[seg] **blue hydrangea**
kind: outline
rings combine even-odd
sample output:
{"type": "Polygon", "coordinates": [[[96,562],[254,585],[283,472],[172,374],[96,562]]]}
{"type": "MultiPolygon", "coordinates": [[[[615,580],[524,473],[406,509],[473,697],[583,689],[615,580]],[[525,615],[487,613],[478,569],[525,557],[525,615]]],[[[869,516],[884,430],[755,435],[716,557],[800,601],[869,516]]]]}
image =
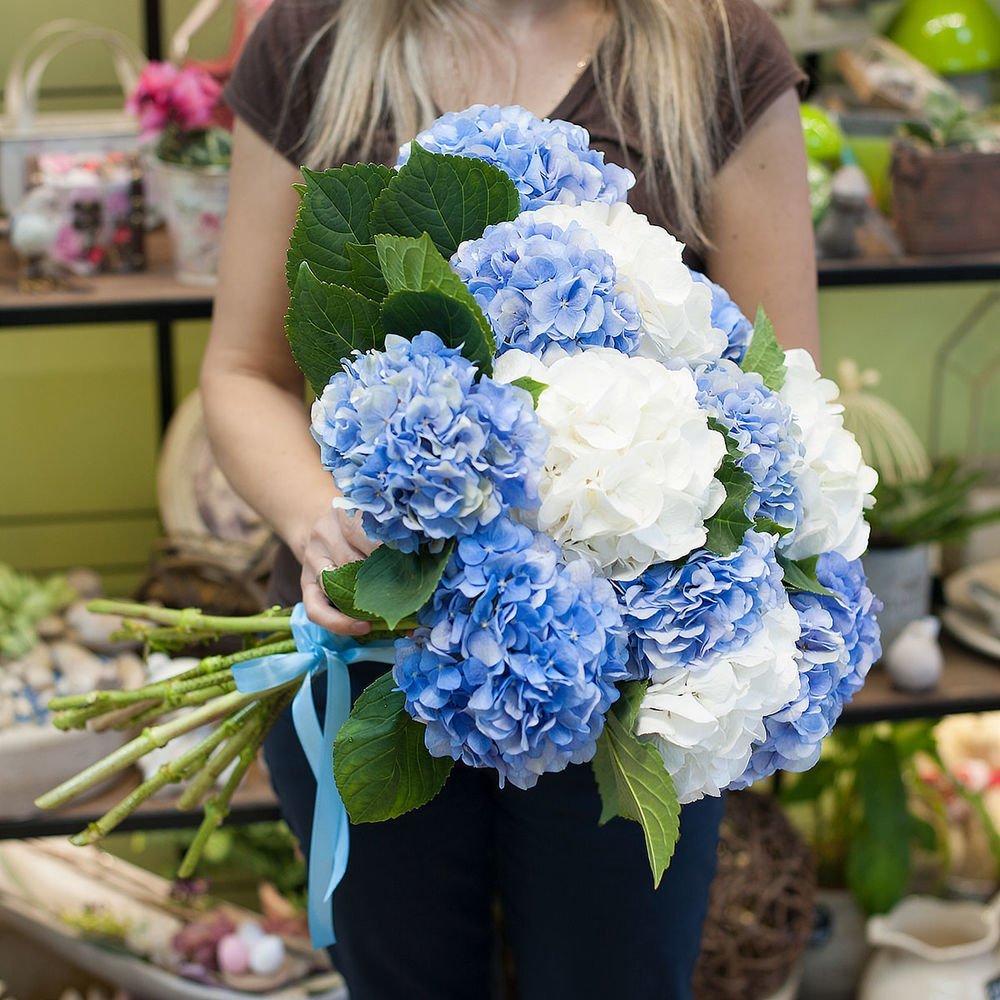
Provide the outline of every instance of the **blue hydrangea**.
{"type": "MultiPolygon", "coordinates": [[[[414,139],[428,151],[482,159],[500,168],[510,176],[520,194],[522,210],[539,208],[548,203],[575,204],[592,201],[610,204],[624,201],[636,178],[630,171],[617,165],[604,163],[604,153],[590,148],[590,138],[586,129],[565,121],[540,119],[519,106],[475,105],[463,111],[446,113],[414,139]]],[[[400,151],[397,167],[408,161],[410,147],[408,143],[400,151]]]]}
{"type": "Polygon", "coordinates": [[[363,512],[363,526],[368,536],[409,553],[419,545],[470,533],[510,508],[530,509],[538,505],[538,484],[547,441],[527,392],[483,378],[475,382],[476,368],[455,349],[447,348],[435,334],[424,331],[411,341],[388,335],[384,350],[359,354],[332,378],[313,408],[312,432],[321,447],[323,466],[331,471],[350,508],[363,512]]]}
{"type": "Polygon", "coordinates": [[[727,346],[723,353],[724,358],[741,364],[753,335],[753,325],[742,312],[723,287],[713,282],[702,273],[691,269],[691,277],[708,286],[712,294],[711,324],[714,328],[722,330],[727,336],[727,346]]]}
{"type": "Polygon", "coordinates": [[[425,743],[432,756],[448,756],[472,766],[497,769],[501,786],[508,780],[519,788],[532,788],[540,775],[592,759],[606,711],[618,696],[615,682],[625,677],[626,648],[620,610],[612,586],[579,561],[566,565],[555,542],[503,517],[459,542],[435,595],[419,616],[421,625],[411,638],[397,640],[394,679],[406,697],[406,711],[426,726],[425,743]]]}
{"type": "Polygon", "coordinates": [[[610,347],[627,354],[634,353],[640,339],[640,315],[632,294],[616,291],[617,275],[612,256],[598,247],[594,236],[574,222],[564,229],[554,224],[536,221],[529,215],[488,228],[481,238],[464,242],[451,259],[451,265],[467,285],[488,318],[497,339],[497,355],[513,347],[543,357],[553,344],[569,355],[589,347],[610,347]]]}
{"type": "Polygon", "coordinates": [[[817,578],[834,596],[792,592],[789,598],[799,617],[801,632],[798,643],[800,678],[798,698],[765,720],[767,740],[755,746],[746,772],[732,787],[744,788],[780,769],[797,772],[808,770],[819,759],[822,740],[831,733],[845,705],[863,685],[871,665],[882,655],[876,614],[882,607],[867,586],[861,560],[848,561],[836,553],[826,553],[818,558],[817,578]]]}
{"type": "Polygon", "coordinates": [[[732,361],[722,360],[697,369],[696,376],[699,403],[725,427],[743,454],[737,464],[753,478],[754,489],[746,508],[747,516],[767,518],[790,530],[797,526],[802,516],[802,503],[795,470],[803,458],[803,445],[791,434],[792,412],[780,397],[765,386],[759,374],[744,372],[732,361]]]}
{"type": "Polygon", "coordinates": [[[748,530],[741,547],[729,556],[718,556],[704,549],[693,552],[681,566],[667,563],[653,567],[631,582],[618,584],[629,638],[632,669],[638,677],[654,677],[657,671],[705,670],[728,652],[742,648],[761,626],[763,613],[785,602],[782,573],[775,557],[774,537],[748,530]]]}

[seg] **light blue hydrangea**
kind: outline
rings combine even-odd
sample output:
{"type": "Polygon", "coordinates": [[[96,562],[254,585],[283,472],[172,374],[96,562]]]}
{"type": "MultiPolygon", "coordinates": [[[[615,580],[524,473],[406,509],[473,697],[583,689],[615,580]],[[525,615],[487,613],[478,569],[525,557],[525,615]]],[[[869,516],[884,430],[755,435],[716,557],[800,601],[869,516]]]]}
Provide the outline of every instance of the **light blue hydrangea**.
{"type": "Polygon", "coordinates": [[[742,312],[723,287],[713,282],[703,273],[690,269],[691,277],[708,286],[712,294],[712,304],[711,321],[713,328],[721,330],[726,334],[728,343],[722,357],[738,364],[742,362],[753,335],[753,324],[742,312]]]}
{"type": "Polygon", "coordinates": [[[358,355],[332,378],[313,408],[312,432],[321,447],[323,466],[329,469],[350,507],[363,513],[363,526],[368,536],[406,552],[415,551],[420,545],[470,533],[511,508],[531,509],[538,504],[538,483],[547,441],[527,393],[484,377],[475,382],[476,368],[455,349],[447,348],[435,334],[424,331],[411,341],[388,335],[384,350],[358,355]]]}
{"type": "MultiPolygon", "coordinates": [[[[482,159],[500,168],[510,176],[520,194],[522,210],[539,208],[548,203],[575,204],[592,201],[610,204],[624,201],[636,178],[628,169],[604,162],[604,153],[590,148],[590,138],[586,129],[565,121],[540,119],[521,107],[479,104],[460,112],[449,112],[435,121],[430,128],[418,134],[415,141],[428,151],[482,159]]],[[[401,148],[396,167],[401,166],[409,159],[410,143],[401,148]]]]}
{"type": "Polygon", "coordinates": [[[818,558],[817,578],[834,596],[792,592],[789,598],[799,617],[801,633],[798,643],[800,690],[797,699],[764,720],[768,739],[755,746],[746,773],[730,787],[743,789],[780,769],[796,772],[808,770],[819,758],[822,740],[832,731],[845,705],[863,685],[871,665],[882,655],[876,614],[882,607],[867,586],[861,560],[848,561],[836,553],[826,553],[818,558]]]}
{"type": "Polygon", "coordinates": [[[554,345],[569,355],[589,347],[610,347],[630,355],[640,341],[640,315],[632,294],[616,291],[617,277],[613,258],[598,246],[594,236],[574,222],[564,229],[554,224],[536,221],[529,214],[486,229],[481,238],[464,242],[450,260],[453,269],[460,275],[485,313],[497,338],[497,355],[513,347],[541,357],[554,345]]]}
{"type": "Polygon", "coordinates": [[[540,775],[592,759],[605,714],[618,695],[615,682],[625,677],[626,649],[621,614],[612,586],[582,562],[564,564],[555,542],[503,517],[460,541],[432,600],[419,614],[421,625],[411,638],[397,640],[394,679],[406,697],[406,711],[426,726],[425,743],[432,756],[450,756],[471,766],[496,768],[501,786],[507,781],[521,788],[532,788],[540,775]]]}
{"type": "Polygon", "coordinates": [[[641,678],[654,677],[657,671],[705,670],[730,651],[742,649],[750,638],[761,628],[763,613],[785,602],[782,572],[776,560],[774,537],[748,530],[741,547],[729,556],[718,556],[706,550],[696,550],[680,565],[666,563],[653,567],[631,582],[617,584],[629,635],[631,670],[641,678]]]}
{"type": "Polygon", "coordinates": [[[792,435],[792,412],[780,397],[765,386],[759,373],[744,372],[732,361],[722,360],[695,370],[699,403],[727,429],[743,454],[736,464],[753,478],[754,489],[746,508],[747,516],[767,518],[792,531],[797,526],[802,516],[802,503],[795,472],[803,458],[803,444],[792,435]]]}

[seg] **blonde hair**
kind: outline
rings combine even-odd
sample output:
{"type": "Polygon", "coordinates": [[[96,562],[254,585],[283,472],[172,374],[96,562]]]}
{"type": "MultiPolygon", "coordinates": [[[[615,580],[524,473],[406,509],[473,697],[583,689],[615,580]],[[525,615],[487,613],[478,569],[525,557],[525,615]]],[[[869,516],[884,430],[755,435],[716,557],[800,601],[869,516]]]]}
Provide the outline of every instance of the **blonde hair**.
{"type": "MultiPolygon", "coordinates": [[[[690,240],[703,247],[710,245],[703,225],[720,136],[718,102],[721,87],[727,86],[739,113],[732,68],[732,49],[723,0],[603,0],[615,16],[592,60],[598,89],[620,139],[624,140],[626,119],[634,123],[642,157],[641,182],[647,185],[657,205],[667,193],[673,196],[677,223],[690,240]]],[[[371,155],[378,127],[388,125],[400,145],[438,116],[426,67],[442,49],[442,41],[456,51],[489,30],[502,46],[502,36],[479,16],[471,0],[340,0],[331,21],[314,37],[300,59],[300,67],[325,36],[333,35],[332,52],[311,114],[305,140],[306,162],[320,166],[343,162],[349,153],[361,158],[371,155]]]]}

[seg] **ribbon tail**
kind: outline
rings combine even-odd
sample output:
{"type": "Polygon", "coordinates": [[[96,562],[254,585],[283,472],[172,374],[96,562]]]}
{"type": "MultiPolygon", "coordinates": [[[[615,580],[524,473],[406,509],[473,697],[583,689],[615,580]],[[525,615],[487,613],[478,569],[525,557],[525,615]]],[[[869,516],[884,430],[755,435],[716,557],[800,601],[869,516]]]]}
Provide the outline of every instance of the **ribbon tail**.
{"type": "Polygon", "coordinates": [[[311,760],[317,783],[317,789],[310,850],[308,901],[310,934],[314,947],[323,947],[335,943],[332,897],[346,870],[349,851],[349,825],[346,810],[335,782],[333,771],[333,743],[337,733],[350,714],[350,680],[346,662],[334,652],[328,650],[326,667],[327,683],[327,701],[322,733],[322,748],[315,763],[311,760]]]}

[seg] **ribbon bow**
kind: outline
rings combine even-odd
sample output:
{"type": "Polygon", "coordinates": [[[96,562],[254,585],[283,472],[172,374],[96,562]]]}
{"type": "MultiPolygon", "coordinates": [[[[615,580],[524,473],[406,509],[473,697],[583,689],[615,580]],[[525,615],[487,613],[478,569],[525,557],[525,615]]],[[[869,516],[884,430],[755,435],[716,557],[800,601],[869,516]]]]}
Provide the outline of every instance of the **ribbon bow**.
{"type": "Polygon", "coordinates": [[[298,652],[251,659],[235,665],[232,669],[237,689],[245,694],[262,692],[301,677],[303,681],[291,704],[294,727],[317,784],[309,859],[308,890],[308,913],[310,934],[313,946],[319,948],[335,943],[331,897],[346,871],[349,849],[349,830],[347,813],[334,779],[332,763],[334,738],[350,713],[351,697],[348,664],[364,660],[390,664],[394,661],[393,642],[383,641],[359,644],[346,637],[331,633],[308,620],[303,604],[294,607],[291,617],[291,628],[298,652]],[[311,678],[325,671],[327,678],[327,698],[324,720],[320,721],[313,698],[311,678]]]}

